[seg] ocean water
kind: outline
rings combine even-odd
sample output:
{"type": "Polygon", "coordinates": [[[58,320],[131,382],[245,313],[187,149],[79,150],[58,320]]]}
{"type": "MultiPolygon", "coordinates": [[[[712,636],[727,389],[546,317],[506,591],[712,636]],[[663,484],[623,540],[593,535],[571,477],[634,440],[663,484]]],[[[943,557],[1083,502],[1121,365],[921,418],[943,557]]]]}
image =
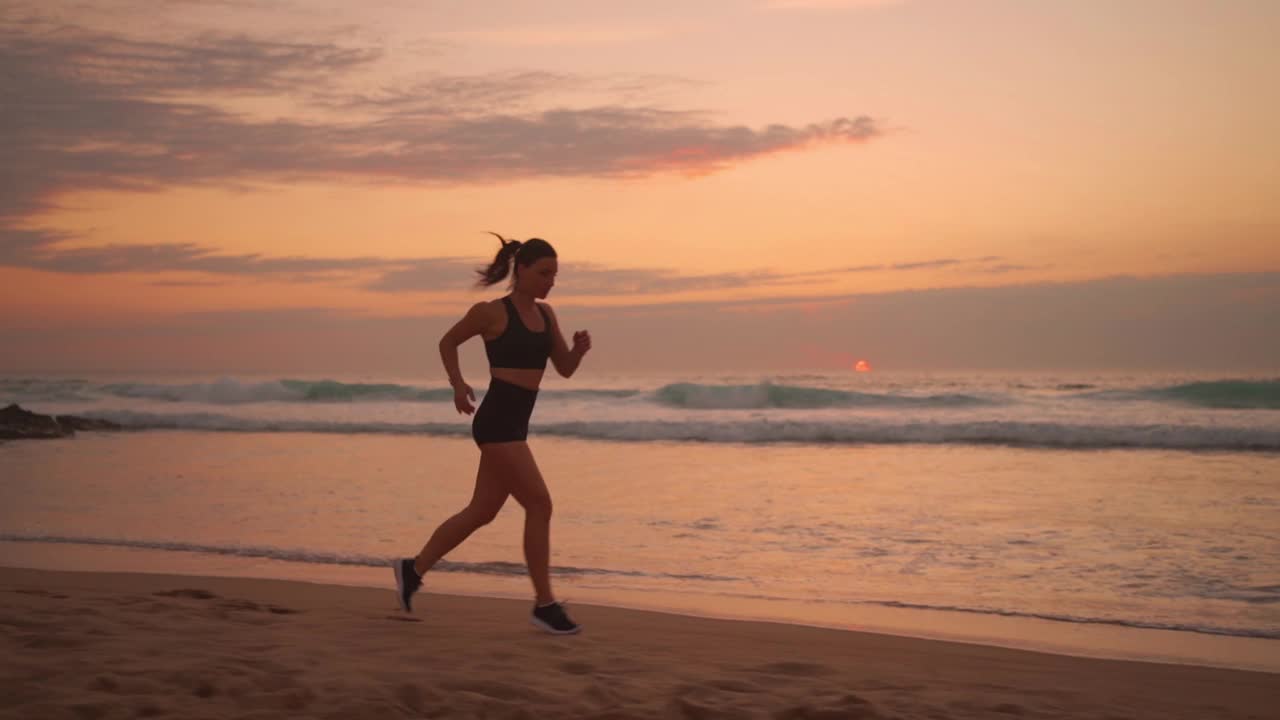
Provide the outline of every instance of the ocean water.
{"type": "MultiPolygon", "coordinates": [[[[547,380],[537,402],[538,435],[628,442],[679,441],[760,444],[972,444],[1073,449],[1114,448],[1280,452],[1280,379],[1153,376],[1050,376],[807,373],[790,375],[595,376],[570,383],[553,377],[547,380]]],[[[175,429],[253,432],[319,432],[467,436],[470,426],[454,410],[448,386],[369,380],[343,382],[327,379],[254,379],[223,377],[198,381],[94,380],[79,378],[0,378],[0,402],[15,402],[49,413],[73,413],[111,420],[138,430],[175,429]]]]}
{"type": "MultiPolygon", "coordinates": [[[[561,596],[582,601],[897,632],[1108,655],[1280,670],[1280,380],[1264,377],[858,374],[584,375],[569,382],[549,377],[539,398],[530,442],[555,500],[553,579],[561,596]]],[[[388,559],[415,553],[438,523],[467,503],[479,454],[447,388],[400,379],[0,377],[0,399],[37,411],[111,419],[132,429],[121,433],[83,433],[69,440],[0,443],[0,563],[250,575],[378,585],[389,581],[388,559]]],[[[513,499],[495,521],[450,555],[428,579],[429,590],[528,597],[520,548],[521,513],[513,499]]]]}

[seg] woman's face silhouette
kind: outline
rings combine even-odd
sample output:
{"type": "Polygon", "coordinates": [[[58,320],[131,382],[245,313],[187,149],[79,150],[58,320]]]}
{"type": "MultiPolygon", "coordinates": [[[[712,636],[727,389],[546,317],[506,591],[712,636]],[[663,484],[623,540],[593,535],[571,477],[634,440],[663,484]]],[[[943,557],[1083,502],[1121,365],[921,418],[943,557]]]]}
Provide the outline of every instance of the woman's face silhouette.
{"type": "Polygon", "coordinates": [[[554,285],[558,267],[557,259],[553,257],[544,257],[527,266],[517,265],[517,288],[539,299],[545,299],[554,285]]]}

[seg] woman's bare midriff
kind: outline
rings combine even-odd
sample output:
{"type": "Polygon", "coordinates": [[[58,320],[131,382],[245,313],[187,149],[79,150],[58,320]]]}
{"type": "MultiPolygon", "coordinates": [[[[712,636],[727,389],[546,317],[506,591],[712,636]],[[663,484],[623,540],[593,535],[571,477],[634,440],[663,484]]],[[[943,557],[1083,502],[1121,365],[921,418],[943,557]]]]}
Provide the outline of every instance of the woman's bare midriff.
{"type": "Polygon", "coordinates": [[[540,382],[545,370],[537,369],[505,368],[490,368],[491,377],[510,383],[529,390],[538,390],[540,382]]]}

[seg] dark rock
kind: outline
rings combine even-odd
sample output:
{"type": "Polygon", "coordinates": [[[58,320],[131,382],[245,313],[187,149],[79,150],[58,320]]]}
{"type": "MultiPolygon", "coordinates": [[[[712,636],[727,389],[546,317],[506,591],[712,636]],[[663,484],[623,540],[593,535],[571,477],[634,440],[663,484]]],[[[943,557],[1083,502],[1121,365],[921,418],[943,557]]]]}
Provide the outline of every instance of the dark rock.
{"type": "Polygon", "coordinates": [[[28,411],[15,404],[11,404],[0,410],[0,439],[46,439],[72,436],[76,430],[118,430],[122,427],[108,421],[72,416],[63,416],[55,417],[28,411]]]}
{"type": "Polygon", "coordinates": [[[63,429],[54,417],[27,411],[14,403],[0,410],[0,438],[7,439],[29,439],[58,438],[70,435],[72,431],[63,429]]]}

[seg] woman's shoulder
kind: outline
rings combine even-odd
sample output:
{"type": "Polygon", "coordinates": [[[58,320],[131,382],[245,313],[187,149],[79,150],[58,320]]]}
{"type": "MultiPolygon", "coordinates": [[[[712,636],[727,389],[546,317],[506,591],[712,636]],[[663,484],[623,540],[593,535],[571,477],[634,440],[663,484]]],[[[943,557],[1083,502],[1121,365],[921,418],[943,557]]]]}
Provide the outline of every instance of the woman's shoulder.
{"type": "Polygon", "coordinates": [[[468,314],[474,316],[488,320],[504,319],[506,314],[504,307],[503,298],[497,298],[492,300],[484,300],[477,302],[469,309],[468,314]]]}

